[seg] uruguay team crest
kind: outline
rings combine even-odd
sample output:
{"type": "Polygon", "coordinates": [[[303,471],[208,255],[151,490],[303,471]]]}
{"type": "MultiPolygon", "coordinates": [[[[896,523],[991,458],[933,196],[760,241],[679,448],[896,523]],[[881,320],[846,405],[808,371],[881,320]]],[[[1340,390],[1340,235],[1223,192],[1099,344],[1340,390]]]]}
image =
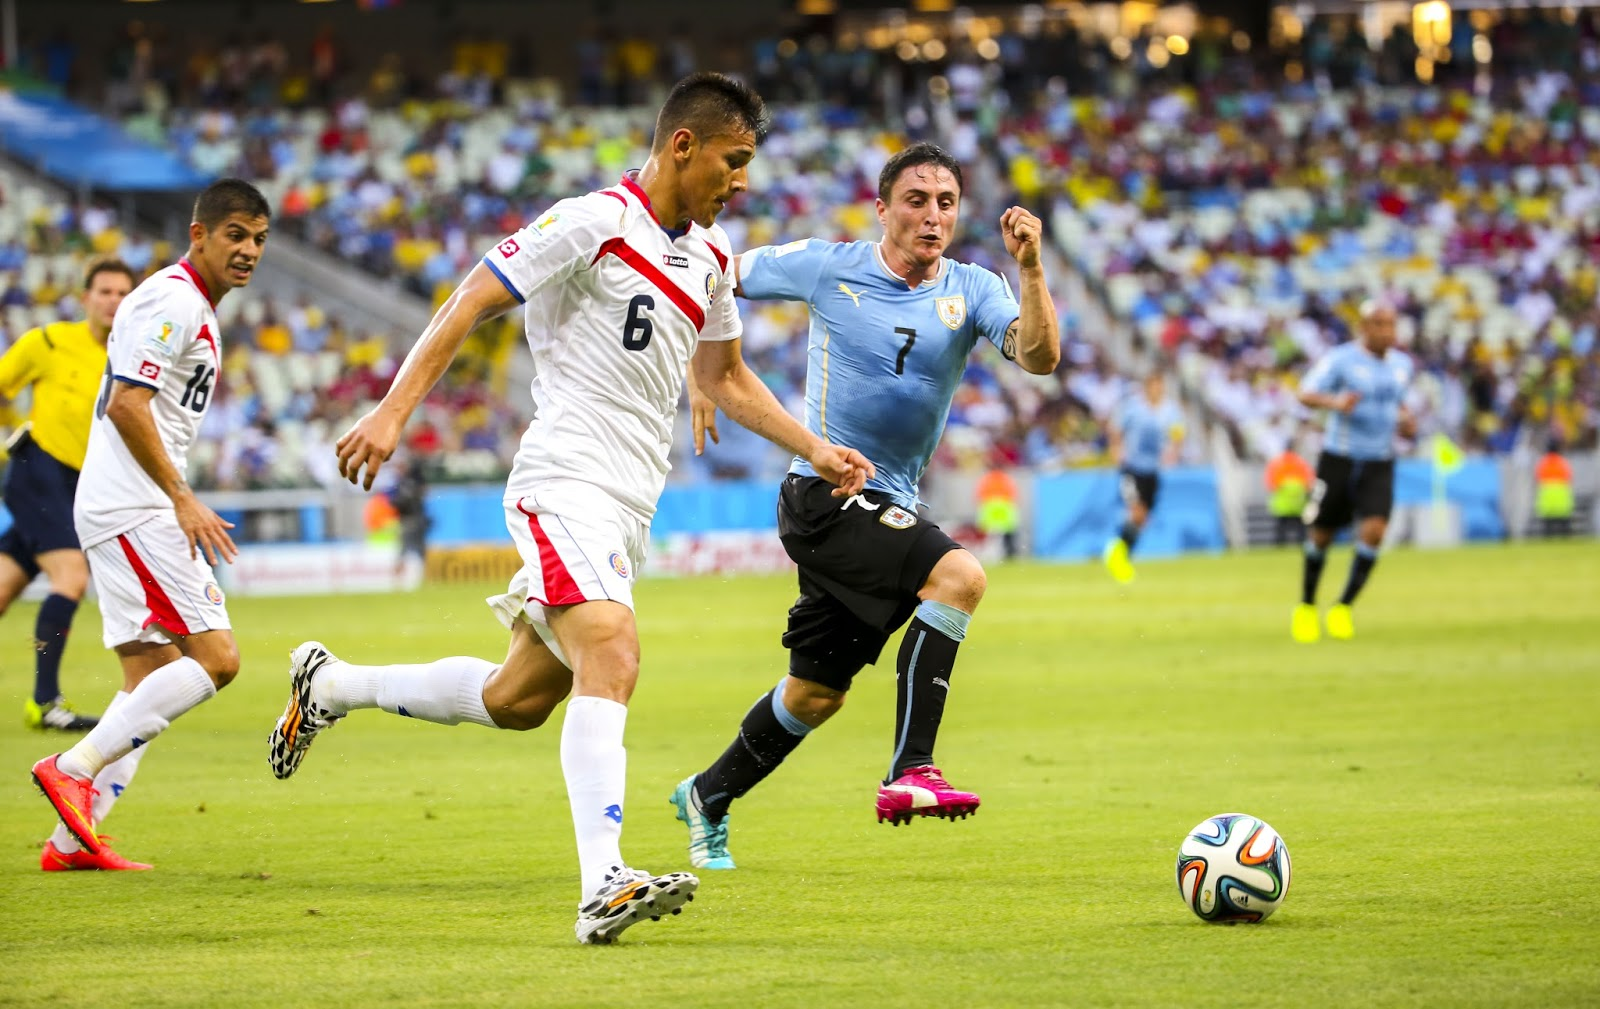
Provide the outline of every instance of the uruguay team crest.
{"type": "Polygon", "coordinates": [[[880,523],[897,530],[903,530],[912,526],[917,522],[916,514],[898,506],[890,506],[879,519],[880,523]]]}
{"type": "Polygon", "coordinates": [[[627,579],[630,574],[629,566],[625,557],[619,551],[613,551],[609,554],[608,561],[610,566],[615,573],[620,577],[627,579]]]}
{"type": "Polygon", "coordinates": [[[951,330],[958,330],[965,318],[966,310],[964,295],[954,296],[935,299],[936,310],[941,321],[951,330]]]}

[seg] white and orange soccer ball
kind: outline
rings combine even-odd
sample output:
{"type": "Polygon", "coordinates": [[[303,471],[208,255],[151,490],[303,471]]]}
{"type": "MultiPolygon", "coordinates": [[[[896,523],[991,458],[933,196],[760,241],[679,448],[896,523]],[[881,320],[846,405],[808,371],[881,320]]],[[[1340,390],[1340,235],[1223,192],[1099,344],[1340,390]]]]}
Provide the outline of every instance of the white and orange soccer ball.
{"type": "Polygon", "coordinates": [[[1190,909],[1204,921],[1229,924],[1262,921],[1281,907],[1290,885],[1290,857],[1282,838],[1266,822],[1246,814],[1230,813],[1211,817],[1195,827],[1183,841],[1177,860],[1176,877],[1179,892],[1190,909]]]}

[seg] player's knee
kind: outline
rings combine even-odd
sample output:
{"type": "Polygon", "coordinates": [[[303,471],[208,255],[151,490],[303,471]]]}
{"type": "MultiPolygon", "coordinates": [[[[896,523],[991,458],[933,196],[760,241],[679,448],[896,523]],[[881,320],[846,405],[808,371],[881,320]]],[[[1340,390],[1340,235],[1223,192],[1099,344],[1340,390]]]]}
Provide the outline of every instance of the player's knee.
{"type": "Polygon", "coordinates": [[[783,700],[785,706],[790,712],[810,726],[815,727],[829,719],[841,709],[847,697],[846,692],[812,681],[797,678],[792,675],[786,679],[783,700]]]}
{"type": "Polygon", "coordinates": [[[196,656],[197,660],[212,679],[218,690],[228,686],[237,675],[240,667],[240,656],[236,644],[230,639],[224,642],[220,642],[207,649],[204,655],[196,656]]]}
{"type": "Polygon", "coordinates": [[[944,603],[970,613],[974,612],[987,590],[987,576],[982,566],[972,554],[965,550],[953,550],[945,555],[936,566],[920,594],[921,598],[944,603]]]}

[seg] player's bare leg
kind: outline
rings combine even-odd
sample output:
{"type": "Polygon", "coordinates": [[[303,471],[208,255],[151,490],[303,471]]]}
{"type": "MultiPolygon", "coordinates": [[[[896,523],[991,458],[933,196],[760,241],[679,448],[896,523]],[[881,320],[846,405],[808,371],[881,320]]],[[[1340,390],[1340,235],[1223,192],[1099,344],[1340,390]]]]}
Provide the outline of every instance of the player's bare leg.
{"type": "Polygon", "coordinates": [[[575,930],[580,943],[610,944],[625,929],[642,920],[678,913],[693,897],[700,881],[686,872],[655,875],[628,867],[620,854],[627,758],[623,741],[629,699],[637,681],[640,654],[633,610],[606,599],[547,609],[551,631],[572,665],[573,689],[562,728],[561,760],[574,822],[582,884],[582,898],[575,930]]]}
{"type": "MultiPolygon", "coordinates": [[[[49,581],[49,593],[40,605],[35,625],[35,681],[32,695],[25,705],[24,720],[30,727],[78,732],[92,729],[98,722],[97,718],[77,713],[62,695],[59,680],[60,667],[71,625],[88,583],[89,569],[81,550],[65,548],[43,552],[33,559],[49,581]]],[[[15,562],[7,556],[5,561],[15,568],[15,562]]]]}
{"type": "Polygon", "coordinates": [[[69,751],[43,759],[34,768],[34,779],[55,807],[72,839],[93,855],[101,855],[107,850],[95,830],[99,821],[131,779],[144,748],[182,714],[210,697],[234,679],[239,667],[239,652],[230,630],[211,630],[182,637],[171,643],[128,642],[115,648],[124,668],[124,692],[109,706],[100,723],[69,751]]]}
{"type": "Polygon", "coordinates": [[[967,550],[956,549],[943,554],[919,592],[922,601],[902,641],[898,662],[896,725],[896,747],[888,776],[878,791],[877,812],[879,821],[899,825],[921,815],[955,819],[974,814],[982,801],[977,794],[953,789],[933,762],[933,750],[958,649],[971,619],[986,590],[986,576],[979,561],[967,550]]]}

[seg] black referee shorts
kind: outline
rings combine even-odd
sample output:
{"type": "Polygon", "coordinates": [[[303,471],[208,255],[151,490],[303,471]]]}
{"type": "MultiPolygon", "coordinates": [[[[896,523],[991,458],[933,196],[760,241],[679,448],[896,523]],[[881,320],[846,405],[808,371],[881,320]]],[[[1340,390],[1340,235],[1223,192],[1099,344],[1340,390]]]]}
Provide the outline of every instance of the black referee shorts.
{"type": "Polygon", "coordinates": [[[81,550],[73,519],[73,506],[79,471],[61,462],[43,450],[29,437],[25,437],[13,448],[4,486],[4,502],[13,519],[13,525],[0,535],[0,552],[13,558],[31,580],[40,570],[34,558],[41,554],[62,549],[81,550]]]}
{"type": "Polygon", "coordinates": [[[778,510],[780,540],[799,568],[799,598],[790,610],[783,645],[791,651],[791,674],[845,692],[861,667],[875,663],[890,636],[909,619],[919,604],[918,594],[939,559],[960,546],[937,526],[900,507],[882,492],[868,490],[847,500],[832,496],[833,485],[819,478],[790,474],[781,488],[778,510]]]}
{"type": "Polygon", "coordinates": [[[1358,521],[1371,517],[1389,518],[1392,512],[1394,492],[1394,460],[1355,460],[1339,454],[1324,452],[1318,459],[1315,484],[1303,515],[1305,524],[1328,530],[1337,530],[1358,521]]]}

